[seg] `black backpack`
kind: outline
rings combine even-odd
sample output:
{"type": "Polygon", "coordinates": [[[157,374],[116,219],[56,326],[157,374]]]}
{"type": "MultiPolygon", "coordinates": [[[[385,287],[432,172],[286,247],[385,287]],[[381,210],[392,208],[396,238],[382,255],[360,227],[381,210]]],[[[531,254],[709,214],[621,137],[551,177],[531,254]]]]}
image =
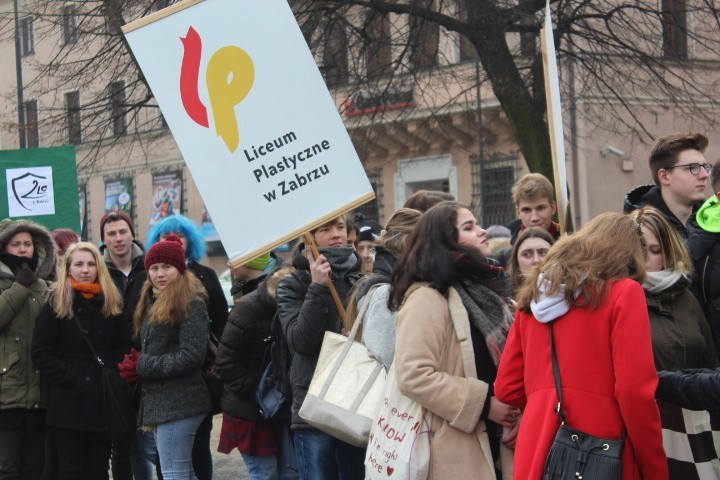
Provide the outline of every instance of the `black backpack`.
{"type": "Polygon", "coordinates": [[[289,377],[289,371],[292,358],[280,324],[279,316],[276,312],[271,325],[271,335],[264,340],[266,345],[263,361],[263,372],[256,393],[256,399],[261,416],[268,422],[282,422],[288,419],[292,402],[292,392],[289,377]]]}

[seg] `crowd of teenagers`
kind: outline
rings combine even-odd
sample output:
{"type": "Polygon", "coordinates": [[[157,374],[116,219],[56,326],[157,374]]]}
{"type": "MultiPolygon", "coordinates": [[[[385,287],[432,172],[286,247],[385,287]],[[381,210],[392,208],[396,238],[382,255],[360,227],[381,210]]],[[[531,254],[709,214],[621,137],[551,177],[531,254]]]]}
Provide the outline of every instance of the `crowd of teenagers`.
{"type": "MultiPolygon", "coordinates": [[[[706,188],[720,193],[720,161],[714,167],[703,159],[708,139],[697,133],[660,136],[650,152],[649,165],[655,184],[634,189],[625,199],[625,213],[601,213],[573,234],[560,235],[552,184],[540,174],[525,174],[511,189],[518,219],[507,226],[480,227],[471,209],[444,192],[418,191],[382,225],[358,216],[333,218],[313,230],[286,261],[268,253],[233,269],[235,303],[230,311],[216,272],[200,263],[207,247],[196,224],[180,214],[153,225],[144,246],[136,240],[133,219],[121,212],[108,212],[100,221],[102,247],[81,240],[69,229],[50,231],[30,220],[0,220],[0,480],[104,480],[187,479],[210,480],[213,476],[211,448],[228,455],[237,448],[252,479],[366,479],[367,448],[346,442],[310,425],[300,414],[317,367],[326,332],[349,334],[362,304],[363,324],[356,337],[395,380],[387,383],[421,407],[430,437],[427,479],[546,479],[561,424],[620,445],[621,479],[709,478],[705,460],[683,458],[683,446],[662,432],[686,412],[720,410],[720,248],[720,207],[716,194],[706,200],[706,188]],[[122,378],[134,424],[119,435],[108,412],[108,376],[122,378]],[[259,407],[257,391],[267,379],[269,357],[275,380],[287,401],[271,416],[259,407]],[[223,414],[218,446],[210,444],[213,415],[223,414]],[[222,385],[220,393],[207,378],[210,371],[222,385]]],[[[583,479],[584,458],[572,474],[583,479]]]]}

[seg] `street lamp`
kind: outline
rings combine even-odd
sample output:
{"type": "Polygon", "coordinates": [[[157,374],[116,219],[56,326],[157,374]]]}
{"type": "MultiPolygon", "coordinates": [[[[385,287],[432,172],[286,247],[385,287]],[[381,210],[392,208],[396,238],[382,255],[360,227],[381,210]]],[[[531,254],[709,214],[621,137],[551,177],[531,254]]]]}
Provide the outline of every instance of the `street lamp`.
{"type": "Polygon", "coordinates": [[[26,148],[25,121],[23,90],[22,69],[21,34],[19,20],[19,15],[18,0],[14,0],[15,41],[16,72],[17,76],[17,91],[18,113],[19,137],[19,144],[21,149],[26,148]]]}

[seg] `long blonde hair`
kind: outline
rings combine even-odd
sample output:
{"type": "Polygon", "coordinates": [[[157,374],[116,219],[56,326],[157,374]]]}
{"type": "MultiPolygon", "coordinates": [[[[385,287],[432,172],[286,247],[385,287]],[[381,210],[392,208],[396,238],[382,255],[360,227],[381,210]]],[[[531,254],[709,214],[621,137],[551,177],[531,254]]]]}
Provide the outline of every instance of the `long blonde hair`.
{"type": "Polygon", "coordinates": [[[653,207],[647,205],[630,213],[630,216],[636,220],[640,225],[644,226],[654,233],[657,238],[662,251],[663,263],[664,268],[674,270],[686,275],[691,274],[691,262],[688,248],[675,229],[666,219],[662,212],[653,207]]]}
{"type": "Polygon", "coordinates": [[[122,299],[110,275],[102,255],[96,246],[88,242],[80,242],[69,245],[59,271],[52,302],[53,310],[59,318],[72,318],[73,314],[72,306],[74,295],[72,284],[72,277],[68,274],[74,253],[78,251],[86,251],[92,254],[97,268],[97,282],[101,287],[104,299],[102,314],[106,316],[118,315],[122,313],[122,299]]]}
{"type": "Polygon", "coordinates": [[[542,273],[549,286],[545,293],[550,296],[564,289],[566,300],[570,306],[587,306],[591,310],[597,308],[602,302],[606,292],[614,280],[627,277],[642,283],[646,273],[646,242],[638,223],[629,216],[617,213],[605,213],[596,217],[575,234],[560,239],[550,250],[544,261],[542,269],[534,269],[518,292],[517,299],[519,309],[529,312],[530,302],[539,298],[538,276],[542,273]],[[579,293],[576,299],[575,292],[579,293]]]}
{"type": "Polygon", "coordinates": [[[143,319],[147,313],[150,323],[169,325],[174,325],[185,319],[189,312],[191,299],[198,296],[205,301],[207,294],[201,282],[189,269],[184,272],[178,272],[177,278],[167,284],[162,294],[158,296],[153,304],[152,297],[153,285],[150,280],[149,276],[143,287],[138,305],[134,314],[134,335],[139,337],[143,319]]]}

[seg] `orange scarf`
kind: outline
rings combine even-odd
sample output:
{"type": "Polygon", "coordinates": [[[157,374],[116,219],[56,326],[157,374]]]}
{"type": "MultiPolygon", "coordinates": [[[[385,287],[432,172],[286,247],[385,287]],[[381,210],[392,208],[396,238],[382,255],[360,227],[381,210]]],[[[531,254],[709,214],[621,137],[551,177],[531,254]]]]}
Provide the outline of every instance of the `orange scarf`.
{"type": "Polygon", "coordinates": [[[73,289],[77,291],[85,298],[89,299],[93,298],[102,293],[102,286],[98,283],[81,283],[77,282],[73,279],[71,279],[71,285],[73,289]]]}

